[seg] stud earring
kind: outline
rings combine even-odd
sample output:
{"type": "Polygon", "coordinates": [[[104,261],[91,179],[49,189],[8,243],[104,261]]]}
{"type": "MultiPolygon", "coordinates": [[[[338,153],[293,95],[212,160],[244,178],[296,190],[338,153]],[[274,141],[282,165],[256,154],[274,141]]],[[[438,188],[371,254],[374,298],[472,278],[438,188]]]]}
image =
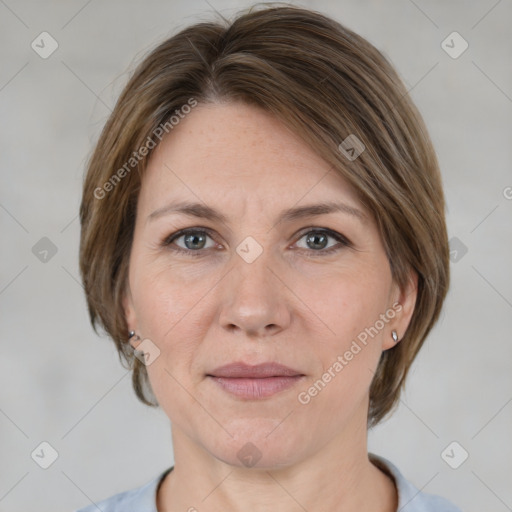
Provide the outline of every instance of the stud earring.
{"type": "Polygon", "coordinates": [[[398,335],[396,331],[397,330],[392,330],[391,334],[394,342],[396,343],[400,340],[398,340],[398,335]]]}
{"type": "Polygon", "coordinates": [[[137,341],[141,339],[140,338],[138,335],[136,335],[135,331],[129,331],[129,335],[128,339],[131,341],[133,337],[133,341],[137,341]]]}

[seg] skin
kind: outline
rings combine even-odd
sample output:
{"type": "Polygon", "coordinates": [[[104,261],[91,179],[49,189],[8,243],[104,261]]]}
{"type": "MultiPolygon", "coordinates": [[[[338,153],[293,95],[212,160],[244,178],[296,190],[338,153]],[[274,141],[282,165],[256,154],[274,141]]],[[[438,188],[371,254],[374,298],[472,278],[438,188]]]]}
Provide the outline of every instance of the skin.
{"type": "Polygon", "coordinates": [[[361,204],[355,191],[330,166],[274,117],[253,106],[237,103],[198,105],[166,137],[152,155],[140,191],[124,308],[129,328],[158,347],[160,354],[147,367],[152,389],[171,422],[175,464],[158,491],[157,504],[159,512],[195,510],[265,511],[367,511],[395,512],[398,499],[393,481],[369,461],[367,451],[367,415],[370,383],[382,351],[394,347],[391,332],[394,328],[401,339],[410,321],[416,297],[417,279],[413,273],[405,290],[395,285],[375,222],[361,204]],[[291,388],[260,400],[245,400],[229,394],[205,374],[234,360],[254,364],[273,360],[300,371],[305,377],[291,388]],[[347,350],[360,332],[371,326],[398,301],[402,308],[307,405],[298,402],[298,394],[306,390],[347,350]],[[276,218],[284,209],[328,201],[342,202],[363,212],[364,219],[340,211],[277,224],[276,218]],[[218,209],[227,217],[226,223],[169,212],[150,219],[151,214],[175,201],[196,201],[218,209]],[[165,247],[161,242],[182,228],[210,228],[206,240],[187,244],[183,236],[165,247]],[[250,264],[235,251],[248,235],[257,241],[263,252],[250,264]],[[348,246],[329,236],[318,249],[306,236],[316,229],[330,229],[347,238],[348,246]],[[254,466],[246,467],[236,454],[250,441],[262,456],[254,466]],[[335,245],[339,250],[330,254],[324,252],[335,245]],[[187,254],[172,251],[171,246],[183,249],[187,254]]]}

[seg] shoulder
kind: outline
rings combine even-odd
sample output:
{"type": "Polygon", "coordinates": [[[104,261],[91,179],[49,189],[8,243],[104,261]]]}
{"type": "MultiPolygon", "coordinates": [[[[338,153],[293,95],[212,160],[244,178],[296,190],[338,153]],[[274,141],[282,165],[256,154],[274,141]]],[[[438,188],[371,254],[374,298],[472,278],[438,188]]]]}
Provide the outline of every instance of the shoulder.
{"type": "Polygon", "coordinates": [[[157,490],[160,483],[173,468],[172,467],[159,474],[159,475],[142,486],[119,493],[96,503],[92,503],[89,505],[76,511],[77,512],[96,512],[100,510],[104,512],[157,512],[156,505],[156,500],[157,490]]]}
{"type": "Polygon", "coordinates": [[[439,496],[423,492],[416,488],[412,483],[405,479],[397,467],[388,460],[382,457],[373,454],[369,454],[370,460],[378,467],[385,472],[391,475],[395,482],[397,488],[399,501],[398,506],[399,512],[461,512],[460,509],[444,498],[439,496]]]}

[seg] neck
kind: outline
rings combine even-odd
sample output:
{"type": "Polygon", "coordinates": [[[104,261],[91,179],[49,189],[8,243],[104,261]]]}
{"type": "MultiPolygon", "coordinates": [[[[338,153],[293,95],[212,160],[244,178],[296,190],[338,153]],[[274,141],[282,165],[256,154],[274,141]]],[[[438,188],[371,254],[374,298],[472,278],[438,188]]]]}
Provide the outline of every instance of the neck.
{"type": "Polygon", "coordinates": [[[158,512],[190,511],[206,512],[219,510],[264,512],[271,509],[286,512],[301,510],[332,512],[336,511],[353,512],[364,510],[379,512],[396,512],[398,503],[396,489],[392,480],[368,460],[366,424],[349,435],[346,431],[333,438],[312,455],[291,465],[270,468],[238,467],[225,463],[212,455],[175,425],[172,429],[175,462],[173,471],[167,475],[158,492],[157,503],[158,512]]]}

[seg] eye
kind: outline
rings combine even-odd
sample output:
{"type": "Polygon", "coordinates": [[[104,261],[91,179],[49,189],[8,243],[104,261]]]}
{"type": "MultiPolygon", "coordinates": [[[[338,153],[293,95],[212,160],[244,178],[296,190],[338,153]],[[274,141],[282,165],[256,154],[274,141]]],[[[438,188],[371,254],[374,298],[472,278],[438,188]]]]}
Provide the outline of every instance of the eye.
{"type": "Polygon", "coordinates": [[[314,249],[307,252],[312,253],[320,253],[318,254],[310,254],[315,257],[336,252],[344,247],[347,247],[351,245],[349,241],[342,235],[336,232],[326,229],[310,229],[308,232],[304,233],[299,240],[305,239],[306,249],[314,249]],[[328,246],[328,239],[331,238],[335,240],[339,243],[328,246]]]}
{"type": "MultiPolygon", "coordinates": [[[[210,230],[206,228],[187,228],[179,231],[170,235],[161,242],[163,246],[176,252],[181,253],[195,257],[204,255],[206,250],[215,248],[216,244],[210,230]],[[208,247],[207,242],[208,237],[213,241],[208,247]],[[177,242],[182,240],[183,246],[177,242]]],[[[306,247],[299,247],[299,249],[307,251],[308,255],[314,257],[333,253],[345,247],[351,246],[351,243],[342,235],[334,231],[325,228],[319,229],[307,228],[310,230],[303,233],[299,240],[305,239],[306,247]],[[328,245],[329,238],[333,239],[339,243],[328,245]]]]}
{"type": "Polygon", "coordinates": [[[215,243],[207,247],[207,239],[211,238],[210,231],[205,228],[198,229],[198,228],[192,229],[183,229],[167,237],[161,244],[177,252],[185,253],[194,256],[200,256],[203,249],[210,249],[215,247],[215,243]],[[182,238],[184,246],[175,243],[182,238]]]}

